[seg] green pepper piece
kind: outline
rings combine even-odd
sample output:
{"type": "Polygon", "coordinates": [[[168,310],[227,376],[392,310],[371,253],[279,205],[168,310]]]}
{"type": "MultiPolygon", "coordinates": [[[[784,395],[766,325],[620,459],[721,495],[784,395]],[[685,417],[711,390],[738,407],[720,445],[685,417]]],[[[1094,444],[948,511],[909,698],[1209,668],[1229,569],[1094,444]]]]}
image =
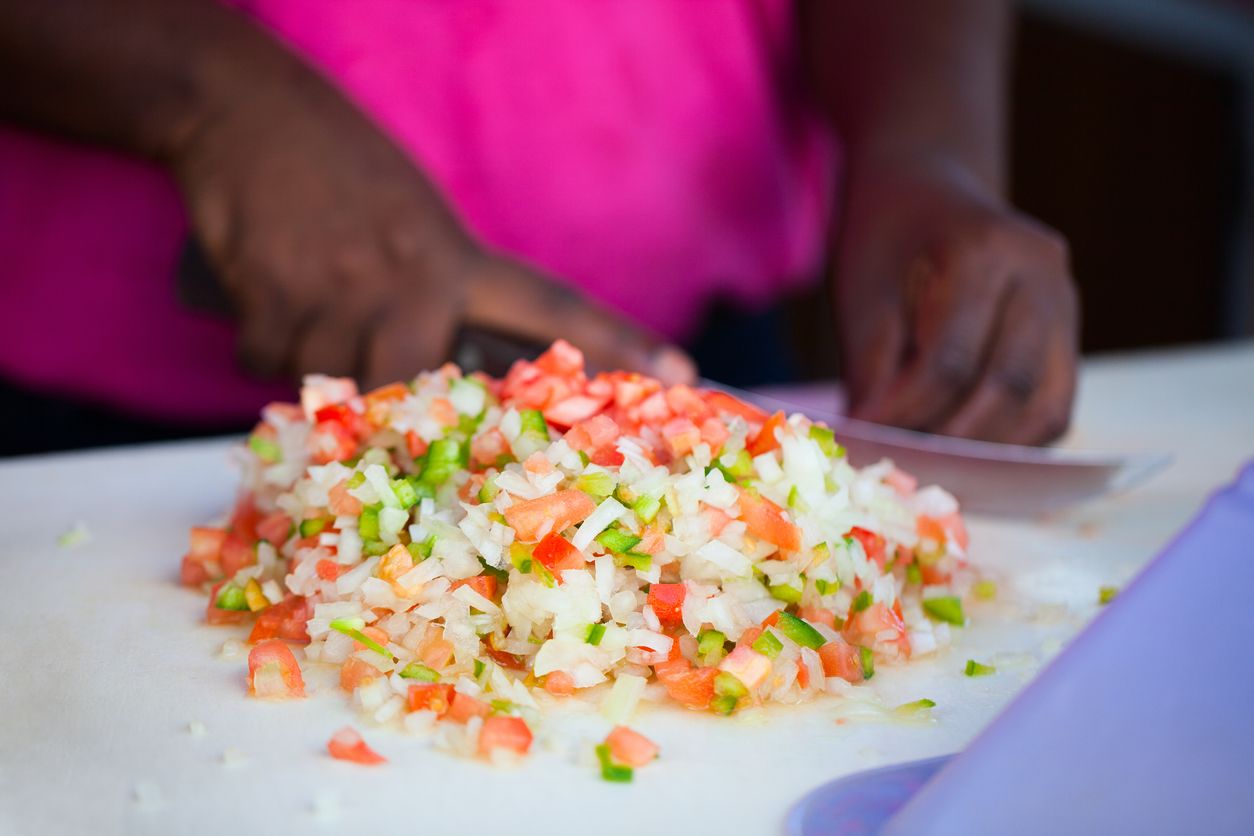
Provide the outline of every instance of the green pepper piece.
{"type": "Polygon", "coordinates": [[[281,461],[282,457],[282,450],[276,442],[255,433],[248,438],[248,448],[264,462],[271,464],[281,461]]]}
{"type": "Polygon", "coordinates": [[[1113,586],[1102,586],[1099,590],[1099,604],[1104,606],[1114,600],[1118,593],[1118,588],[1113,586]]]}
{"type": "Polygon", "coordinates": [[[864,680],[868,680],[872,678],[875,672],[873,651],[869,647],[861,646],[859,650],[861,666],[864,680]]]}
{"type": "Polygon", "coordinates": [[[599,645],[606,632],[606,625],[603,623],[596,623],[589,626],[585,639],[586,643],[595,646],[599,645]]]}
{"type": "Polygon", "coordinates": [[[775,626],[786,636],[799,645],[813,649],[817,649],[827,643],[825,638],[812,626],[804,620],[786,612],[781,612],[775,626]]]}
{"type": "Polygon", "coordinates": [[[752,644],[752,649],[772,659],[776,658],[783,648],[782,642],[768,629],[763,632],[752,644]]]}
{"type": "Polygon", "coordinates": [[[604,781],[627,783],[633,781],[633,768],[614,763],[611,757],[608,745],[599,743],[595,750],[601,766],[601,774],[604,781]]]}
{"type": "Polygon", "coordinates": [[[924,599],[922,605],[926,615],[936,620],[960,626],[966,623],[961,600],[955,596],[940,596],[938,597],[924,599]]]}
{"type": "Polygon", "coordinates": [[[641,538],[617,528],[608,528],[597,535],[596,540],[602,544],[614,554],[622,554],[628,552],[641,542],[641,538]]]}
{"type": "Polygon", "coordinates": [[[748,695],[748,688],[734,675],[725,671],[720,671],[714,679],[714,686],[715,693],[720,696],[729,696],[737,700],[748,695]]]}
{"type": "Polygon", "coordinates": [[[652,522],[656,517],[662,505],[662,501],[659,496],[646,494],[637,498],[631,506],[637,516],[643,523],[648,524],[652,522]]]}
{"type": "Polygon", "coordinates": [[[860,591],[853,601],[851,607],[851,611],[856,613],[861,612],[870,607],[873,601],[870,591],[865,589],[860,591]]]}
{"type": "Polygon", "coordinates": [[[330,518],[303,519],[299,526],[299,531],[302,538],[312,537],[321,533],[333,520],[330,518]]]}
{"type": "Polygon", "coordinates": [[[249,609],[244,589],[236,584],[228,582],[220,589],[214,604],[216,608],[224,610],[241,611],[248,611],[249,609]]]}
{"type": "Polygon", "coordinates": [[[379,515],[382,505],[377,503],[363,507],[358,526],[359,533],[363,541],[372,540],[378,540],[380,532],[379,525],[379,515]]]}
{"type": "Polygon", "coordinates": [[[771,596],[786,603],[793,604],[799,603],[802,597],[802,590],[796,587],[782,584],[768,587],[771,596]]]}
{"type": "Polygon", "coordinates": [[[986,665],[971,659],[968,659],[964,671],[965,675],[969,677],[975,677],[991,675],[996,672],[996,668],[991,665],[986,665]]]}
{"type": "Polygon", "coordinates": [[[524,433],[532,433],[537,434],[547,439],[549,438],[549,430],[547,422],[542,412],[538,410],[530,409],[524,409],[519,412],[521,423],[521,431],[524,433]]]}
{"type": "Polygon", "coordinates": [[[710,708],[715,712],[726,716],[732,714],[737,708],[739,701],[737,698],[729,695],[717,695],[710,700],[710,708]]]}
{"type": "Polygon", "coordinates": [[[440,678],[438,673],[431,668],[423,664],[416,662],[412,662],[407,665],[399,672],[399,676],[406,679],[414,679],[423,682],[430,683],[434,683],[438,682],[440,678]]]}
{"type": "Polygon", "coordinates": [[[597,499],[603,499],[614,492],[615,485],[613,477],[610,473],[603,471],[594,471],[578,476],[575,487],[597,499]]]}
{"type": "Polygon", "coordinates": [[[361,619],[339,618],[332,621],[329,627],[353,639],[369,649],[389,659],[393,658],[390,652],[383,646],[362,632],[361,628],[364,624],[361,619]]]}
{"type": "Polygon", "coordinates": [[[698,640],[698,653],[709,667],[713,660],[720,659],[724,654],[724,649],[726,638],[725,634],[716,630],[708,630],[700,633],[698,640]]]}
{"type": "Polygon", "coordinates": [[[615,555],[614,560],[616,566],[633,568],[639,571],[646,572],[650,570],[652,565],[652,556],[648,554],[644,554],[633,552],[625,552],[627,553],[615,555]]]}
{"type": "Polygon", "coordinates": [[[812,425],[809,431],[809,437],[818,443],[818,445],[826,457],[837,457],[843,455],[843,449],[840,445],[836,443],[834,433],[830,428],[818,425],[812,425]]]}

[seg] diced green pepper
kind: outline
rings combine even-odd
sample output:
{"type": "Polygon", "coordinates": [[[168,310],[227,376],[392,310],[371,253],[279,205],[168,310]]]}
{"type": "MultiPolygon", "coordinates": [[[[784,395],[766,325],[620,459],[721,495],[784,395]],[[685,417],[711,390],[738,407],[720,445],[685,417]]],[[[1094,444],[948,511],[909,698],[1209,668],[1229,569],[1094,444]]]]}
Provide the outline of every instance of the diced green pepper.
{"type": "Polygon", "coordinates": [[[517,710],[517,706],[513,703],[504,699],[495,699],[490,702],[491,709],[496,713],[505,714],[514,714],[517,710]]]}
{"type": "Polygon", "coordinates": [[[233,583],[226,583],[220,590],[214,603],[216,608],[224,610],[241,611],[249,610],[246,596],[243,588],[233,583]]]}
{"type": "Polygon", "coordinates": [[[388,551],[390,547],[378,540],[364,540],[362,548],[364,554],[368,556],[379,556],[384,554],[388,551]]]}
{"type": "Polygon", "coordinates": [[[936,620],[960,626],[966,623],[961,600],[955,596],[941,596],[922,600],[922,605],[925,612],[928,616],[936,620]]]}
{"type": "Polygon", "coordinates": [[[495,578],[500,586],[508,583],[509,577],[508,572],[490,565],[480,557],[478,559],[482,568],[481,574],[489,575],[495,578]]]}
{"type": "Polygon", "coordinates": [[[585,639],[587,644],[598,646],[605,634],[606,630],[606,625],[602,623],[590,624],[585,639]]]}
{"type": "Polygon", "coordinates": [[[797,486],[793,485],[790,489],[786,501],[787,507],[791,509],[798,509],[801,504],[799,497],[799,492],[797,486]]]}
{"type": "Polygon", "coordinates": [[[860,660],[864,681],[873,678],[875,672],[874,661],[874,654],[871,648],[863,646],[859,647],[860,660]]]}
{"type": "Polygon", "coordinates": [[[813,557],[811,561],[811,566],[816,567],[827,561],[831,557],[830,547],[825,543],[820,543],[813,548],[813,557]]]}
{"type": "Polygon", "coordinates": [[[391,485],[394,493],[402,509],[409,509],[418,502],[419,497],[413,483],[406,479],[393,479],[391,485]]]}
{"type": "Polygon", "coordinates": [[[354,489],[361,486],[365,481],[364,471],[355,471],[348,479],[346,483],[346,489],[354,489]]]}
{"type": "Polygon", "coordinates": [[[599,743],[595,750],[601,766],[601,775],[604,781],[627,783],[633,781],[633,768],[614,763],[611,757],[608,745],[599,743]]]}
{"type": "Polygon", "coordinates": [[[661,507],[662,503],[661,496],[645,494],[637,498],[631,506],[633,511],[643,523],[648,524],[652,522],[656,517],[661,507]]]}
{"type": "Polygon", "coordinates": [[[802,595],[802,590],[797,587],[782,584],[769,586],[769,591],[772,597],[790,604],[795,604],[800,602],[802,595]]]}
{"type": "Polygon", "coordinates": [[[714,690],[717,695],[731,697],[738,700],[748,695],[748,689],[739,678],[727,671],[720,671],[714,679],[714,690]]]}
{"type": "Polygon", "coordinates": [[[873,601],[870,591],[865,589],[860,591],[853,601],[851,607],[851,611],[856,613],[861,612],[870,607],[873,601]]]}
{"type": "Polygon", "coordinates": [[[611,553],[620,554],[628,552],[641,542],[641,538],[637,536],[618,528],[608,528],[597,535],[596,540],[607,548],[611,553]]]}
{"type": "Polygon", "coordinates": [[[249,437],[248,444],[250,450],[266,463],[271,464],[281,461],[282,457],[282,450],[275,441],[260,435],[254,434],[249,437]]]}
{"type": "Polygon", "coordinates": [[[340,618],[332,620],[329,627],[353,639],[369,649],[389,659],[393,658],[390,652],[384,647],[361,631],[364,623],[360,618],[340,618]]]}
{"type": "Polygon", "coordinates": [[[786,612],[781,612],[775,626],[786,636],[799,645],[813,649],[817,649],[827,643],[825,638],[812,626],[804,620],[786,612]]]}
{"type": "Polygon", "coordinates": [[[698,637],[698,655],[701,656],[706,665],[710,666],[724,656],[724,647],[726,640],[725,634],[716,630],[708,630],[700,633],[698,637]]]}
{"type": "Polygon", "coordinates": [[[776,658],[783,648],[782,642],[768,629],[763,632],[752,644],[752,649],[772,659],[776,658]]]}
{"type": "Polygon", "coordinates": [[[816,589],[820,595],[826,595],[833,594],[841,588],[841,584],[839,580],[830,581],[823,579],[815,579],[816,589]]]}
{"type": "Polygon", "coordinates": [[[968,659],[964,671],[965,675],[969,677],[975,677],[991,675],[996,672],[996,668],[991,665],[987,665],[974,661],[976,660],[968,659]]]}
{"type": "Polygon", "coordinates": [[[736,709],[739,703],[739,699],[729,695],[717,695],[710,700],[710,708],[715,712],[726,716],[732,714],[736,709]]]}
{"type": "Polygon", "coordinates": [[[407,665],[399,672],[399,676],[406,679],[412,679],[427,683],[434,683],[438,682],[440,678],[438,673],[431,668],[423,664],[416,662],[412,662],[407,665]]]}
{"type": "Polygon", "coordinates": [[[1099,590],[1099,603],[1104,606],[1114,600],[1118,593],[1118,588],[1113,586],[1102,586],[1099,590]]]}
{"type": "Polygon", "coordinates": [[[382,504],[373,504],[364,507],[361,514],[358,525],[359,534],[363,540],[378,540],[380,535],[379,522],[379,514],[382,504]]]}
{"type": "Polygon", "coordinates": [[[420,562],[430,557],[432,552],[435,540],[434,534],[424,541],[418,542],[412,542],[407,545],[407,549],[416,562],[420,562]]]}
{"type": "Polygon", "coordinates": [[[331,518],[303,519],[299,526],[299,531],[302,538],[312,537],[322,532],[330,522],[332,522],[331,518]]]}
{"type": "Polygon", "coordinates": [[[906,579],[907,583],[917,585],[922,583],[921,571],[917,563],[911,562],[906,569],[906,579]]]}
{"type": "Polygon", "coordinates": [[[521,423],[521,431],[524,433],[532,433],[537,434],[545,438],[549,438],[549,431],[547,422],[542,412],[538,410],[530,409],[524,409],[519,412],[521,423]]]}
{"type": "Polygon", "coordinates": [[[441,486],[457,471],[466,467],[468,460],[468,445],[455,439],[445,438],[433,441],[425,455],[420,480],[431,486],[441,486]]]}
{"type": "Polygon", "coordinates": [[[652,556],[648,554],[644,554],[633,552],[627,552],[623,554],[618,554],[614,556],[615,565],[621,567],[629,567],[639,571],[646,572],[650,570],[652,566],[652,556]]]}
{"type": "Polygon", "coordinates": [[[976,598],[982,600],[991,600],[996,597],[997,591],[997,587],[994,581],[988,579],[979,581],[973,585],[972,591],[976,598]]]}
{"type": "Polygon", "coordinates": [[[533,557],[533,547],[523,543],[516,541],[509,546],[509,557],[511,562],[520,573],[529,574],[535,564],[533,557]]]}
{"type": "Polygon", "coordinates": [[[717,460],[719,469],[723,472],[729,482],[734,482],[752,477],[754,472],[752,456],[743,448],[734,454],[725,454],[717,460]],[[726,460],[732,459],[730,463],[726,460]]]}
{"type": "Polygon", "coordinates": [[[832,429],[818,425],[812,425],[809,431],[809,437],[817,443],[824,455],[831,457],[843,457],[845,453],[844,448],[835,441],[835,436],[832,429]]]}
{"type": "Polygon", "coordinates": [[[478,679],[483,673],[486,667],[484,662],[479,659],[475,659],[473,664],[474,678],[478,679]]]}
{"type": "Polygon", "coordinates": [[[615,483],[612,475],[605,471],[593,471],[579,476],[576,481],[576,488],[598,499],[602,499],[614,492],[615,483]]]}
{"type": "Polygon", "coordinates": [[[531,573],[541,580],[546,587],[552,588],[556,586],[556,579],[551,571],[542,563],[538,561],[533,561],[531,565],[531,573]]]}
{"type": "Polygon", "coordinates": [[[900,716],[911,716],[930,711],[936,704],[933,700],[925,698],[908,703],[903,704],[894,708],[894,713],[900,716]]]}
{"type": "Polygon", "coordinates": [[[499,488],[497,487],[495,479],[486,479],[482,485],[478,493],[478,499],[481,504],[492,503],[499,494],[499,488]]]}

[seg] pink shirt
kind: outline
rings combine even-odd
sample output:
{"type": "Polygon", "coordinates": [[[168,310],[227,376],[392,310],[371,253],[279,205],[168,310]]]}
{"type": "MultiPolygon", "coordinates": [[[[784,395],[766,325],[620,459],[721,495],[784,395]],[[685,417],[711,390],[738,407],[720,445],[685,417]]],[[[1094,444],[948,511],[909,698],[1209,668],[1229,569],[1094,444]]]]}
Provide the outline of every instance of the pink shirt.
{"type": "MultiPolygon", "coordinates": [[[[789,81],[796,71],[791,5],[787,0],[582,2],[567,0],[237,0],[235,4],[320,68],[412,154],[481,239],[561,277],[662,334],[682,340],[698,324],[703,307],[715,296],[758,304],[811,277],[821,257],[836,159],[830,139],[789,81]]],[[[179,306],[173,276],[187,226],[175,188],[159,169],[118,155],[0,128],[0,373],[34,388],[84,397],[132,412],[174,420],[227,420],[252,415],[265,400],[287,395],[287,387],[251,381],[234,367],[232,326],[179,306]]]]}

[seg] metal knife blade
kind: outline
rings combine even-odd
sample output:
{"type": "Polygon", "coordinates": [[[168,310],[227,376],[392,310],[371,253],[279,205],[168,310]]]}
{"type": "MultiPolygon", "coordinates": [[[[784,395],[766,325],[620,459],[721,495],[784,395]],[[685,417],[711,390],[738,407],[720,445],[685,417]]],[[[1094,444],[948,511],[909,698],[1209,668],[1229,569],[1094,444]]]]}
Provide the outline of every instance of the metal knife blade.
{"type": "Polygon", "coordinates": [[[799,412],[832,426],[854,465],[865,466],[886,457],[918,478],[921,484],[938,484],[957,496],[965,511],[983,514],[1019,517],[1034,516],[1073,507],[1111,493],[1122,492],[1148,479],[1171,463],[1170,453],[1126,453],[1018,446],[935,435],[861,421],[838,414],[834,408],[839,401],[834,385],[814,386],[768,393],[739,391],[705,379],[701,386],[721,389],[770,411],[799,412]]]}

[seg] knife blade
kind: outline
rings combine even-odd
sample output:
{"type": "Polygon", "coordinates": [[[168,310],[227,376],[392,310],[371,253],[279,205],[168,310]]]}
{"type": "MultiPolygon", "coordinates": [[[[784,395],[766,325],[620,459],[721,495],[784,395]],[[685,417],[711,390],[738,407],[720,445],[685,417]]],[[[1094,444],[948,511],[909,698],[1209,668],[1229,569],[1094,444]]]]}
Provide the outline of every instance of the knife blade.
{"type": "Polygon", "coordinates": [[[966,512],[1013,517],[1035,516],[1071,508],[1108,494],[1123,492],[1143,483],[1171,463],[1172,456],[1166,452],[1126,453],[1012,445],[936,435],[862,421],[839,414],[835,408],[840,401],[834,384],[771,392],[737,390],[709,380],[702,380],[700,386],[721,389],[770,411],[800,412],[833,428],[853,464],[862,467],[887,458],[919,479],[920,484],[937,484],[956,495],[966,512]]]}

